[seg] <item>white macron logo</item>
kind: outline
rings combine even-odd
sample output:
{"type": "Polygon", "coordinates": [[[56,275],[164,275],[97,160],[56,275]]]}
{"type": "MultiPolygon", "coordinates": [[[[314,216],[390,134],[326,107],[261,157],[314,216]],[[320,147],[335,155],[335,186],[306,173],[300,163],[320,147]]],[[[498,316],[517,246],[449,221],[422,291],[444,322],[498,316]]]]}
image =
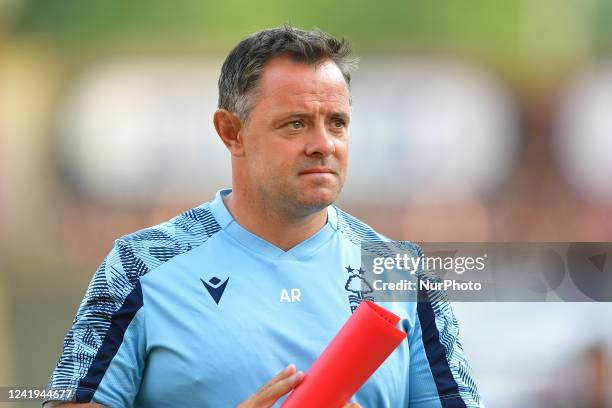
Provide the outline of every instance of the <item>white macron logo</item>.
{"type": "Polygon", "coordinates": [[[298,288],[291,288],[290,291],[290,295],[288,290],[286,289],[282,289],[280,295],[280,302],[301,302],[301,290],[298,288]]]}

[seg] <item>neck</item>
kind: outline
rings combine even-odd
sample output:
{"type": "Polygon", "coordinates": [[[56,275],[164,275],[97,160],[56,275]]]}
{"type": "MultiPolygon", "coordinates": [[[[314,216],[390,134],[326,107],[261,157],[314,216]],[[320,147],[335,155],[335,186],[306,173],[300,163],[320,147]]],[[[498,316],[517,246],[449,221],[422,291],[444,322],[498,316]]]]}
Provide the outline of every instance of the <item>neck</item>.
{"type": "Polygon", "coordinates": [[[327,208],[309,214],[299,215],[290,214],[282,209],[274,208],[259,200],[254,200],[233,189],[230,194],[223,199],[226,206],[236,222],[249,231],[263,239],[286,251],[317,233],[325,225],[327,218],[327,208]]]}

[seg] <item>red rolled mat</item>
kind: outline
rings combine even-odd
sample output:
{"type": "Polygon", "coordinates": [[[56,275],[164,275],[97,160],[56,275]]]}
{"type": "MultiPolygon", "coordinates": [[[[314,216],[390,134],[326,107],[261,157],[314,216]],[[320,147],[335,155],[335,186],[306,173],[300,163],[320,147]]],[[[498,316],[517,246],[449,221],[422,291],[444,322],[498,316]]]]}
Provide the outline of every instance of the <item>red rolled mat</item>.
{"type": "Polygon", "coordinates": [[[401,318],[370,301],[363,301],[343,326],[310,368],[301,382],[280,407],[285,408],[340,408],[347,403],[350,399],[385,360],[406,337],[406,333],[395,326],[401,318]]]}

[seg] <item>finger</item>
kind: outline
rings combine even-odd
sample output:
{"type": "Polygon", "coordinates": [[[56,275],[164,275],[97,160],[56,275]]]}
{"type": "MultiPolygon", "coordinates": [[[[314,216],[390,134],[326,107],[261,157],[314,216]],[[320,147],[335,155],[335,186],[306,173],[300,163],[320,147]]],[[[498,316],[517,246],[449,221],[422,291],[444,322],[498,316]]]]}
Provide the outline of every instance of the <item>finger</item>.
{"type": "Polygon", "coordinates": [[[280,397],[286,394],[298,385],[302,381],[304,377],[304,373],[300,371],[294,373],[288,377],[276,382],[261,392],[258,396],[258,401],[264,404],[272,404],[276,402],[280,397]]]}
{"type": "Polygon", "coordinates": [[[270,380],[259,389],[258,392],[264,391],[276,383],[290,376],[296,372],[297,370],[295,365],[293,364],[289,364],[288,366],[277,374],[270,380]]]}

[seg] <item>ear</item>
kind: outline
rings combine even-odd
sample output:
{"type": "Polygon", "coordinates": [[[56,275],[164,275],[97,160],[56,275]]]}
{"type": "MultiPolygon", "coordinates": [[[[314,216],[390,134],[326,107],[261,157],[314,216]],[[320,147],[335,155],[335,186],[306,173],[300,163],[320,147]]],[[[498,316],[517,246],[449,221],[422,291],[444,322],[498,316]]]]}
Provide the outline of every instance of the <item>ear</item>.
{"type": "Polygon", "coordinates": [[[244,155],[244,146],[241,132],[243,129],[242,121],[234,114],[224,109],[218,109],[214,114],[213,120],[215,128],[219,136],[232,155],[239,157],[244,155]]]}

